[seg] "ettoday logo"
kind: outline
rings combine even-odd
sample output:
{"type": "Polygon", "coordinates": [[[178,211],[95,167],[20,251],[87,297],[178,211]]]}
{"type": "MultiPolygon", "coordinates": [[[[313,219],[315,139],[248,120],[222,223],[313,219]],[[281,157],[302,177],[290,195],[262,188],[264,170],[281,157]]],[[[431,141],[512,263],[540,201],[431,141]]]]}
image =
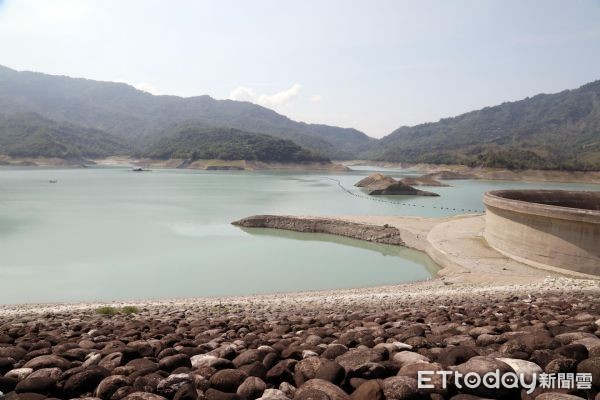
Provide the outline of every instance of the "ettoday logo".
{"type": "Polygon", "coordinates": [[[506,372],[502,373],[499,369],[481,375],[475,372],[469,372],[465,374],[457,371],[418,371],[418,375],[417,384],[419,389],[432,389],[435,387],[432,383],[434,374],[441,376],[442,388],[447,389],[450,383],[459,390],[464,388],[473,389],[483,386],[490,389],[498,389],[502,388],[507,389],[518,388],[525,389],[527,394],[531,394],[538,386],[545,389],[577,389],[586,390],[591,389],[592,381],[592,375],[588,373],[567,373],[549,374],[543,373],[541,374],[533,373],[529,379],[525,374],[512,372],[506,372]]]}

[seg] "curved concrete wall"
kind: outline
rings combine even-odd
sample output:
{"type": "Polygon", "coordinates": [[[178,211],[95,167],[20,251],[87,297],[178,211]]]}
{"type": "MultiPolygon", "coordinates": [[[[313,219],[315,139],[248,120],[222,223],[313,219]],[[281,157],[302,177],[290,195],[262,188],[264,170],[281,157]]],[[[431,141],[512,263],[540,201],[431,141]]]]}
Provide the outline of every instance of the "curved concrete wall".
{"type": "Polygon", "coordinates": [[[485,193],[483,200],[487,210],[486,215],[485,238],[490,246],[504,254],[517,260],[538,267],[560,268],[592,275],[600,275],[600,192],[584,192],[525,190],[502,190],[485,193]]]}

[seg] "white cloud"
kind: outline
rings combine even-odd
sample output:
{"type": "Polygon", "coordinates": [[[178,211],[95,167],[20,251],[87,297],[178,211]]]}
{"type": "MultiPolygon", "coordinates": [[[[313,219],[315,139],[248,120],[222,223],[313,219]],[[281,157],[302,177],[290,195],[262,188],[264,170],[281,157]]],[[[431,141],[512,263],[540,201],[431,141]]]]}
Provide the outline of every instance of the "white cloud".
{"type": "Polygon", "coordinates": [[[229,98],[233,100],[254,102],[261,105],[271,107],[284,105],[289,103],[299,95],[301,87],[299,84],[295,84],[285,90],[271,94],[258,94],[251,88],[240,86],[233,90],[230,94],[229,98]]]}
{"type": "Polygon", "coordinates": [[[317,94],[314,95],[310,97],[311,101],[316,102],[320,102],[322,100],[322,96],[317,94]]]}
{"type": "Polygon", "coordinates": [[[154,95],[160,95],[159,90],[155,86],[151,84],[146,82],[142,82],[135,84],[130,83],[126,80],[122,78],[115,78],[117,79],[112,79],[111,82],[124,83],[128,85],[132,86],[137,89],[154,95]]]}
{"type": "Polygon", "coordinates": [[[135,88],[142,91],[152,94],[158,94],[158,91],[156,87],[148,83],[144,82],[134,85],[135,88]]]}
{"type": "Polygon", "coordinates": [[[302,85],[294,84],[291,88],[276,93],[271,95],[262,94],[259,98],[259,103],[267,105],[281,105],[285,104],[289,102],[293,99],[298,96],[302,85]]]}
{"type": "Polygon", "coordinates": [[[250,88],[242,86],[239,86],[231,92],[229,97],[231,100],[244,101],[254,102],[258,102],[259,96],[255,94],[255,92],[250,88]]]}

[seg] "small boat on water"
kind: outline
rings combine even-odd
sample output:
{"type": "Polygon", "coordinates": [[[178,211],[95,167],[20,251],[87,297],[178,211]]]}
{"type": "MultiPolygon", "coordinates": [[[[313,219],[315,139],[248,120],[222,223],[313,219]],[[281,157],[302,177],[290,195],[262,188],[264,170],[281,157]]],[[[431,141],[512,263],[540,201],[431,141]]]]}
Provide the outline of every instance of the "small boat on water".
{"type": "Polygon", "coordinates": [[[134,172],[142,172],[153,171],[149,169],[144,169],[141,167],[136,167],[131,170],[134,172]]]}
{"type": "Polygon", "coordinates": [[[49,183],[56,183],[59,181],[55,180],[49,180],[49,183]]]}

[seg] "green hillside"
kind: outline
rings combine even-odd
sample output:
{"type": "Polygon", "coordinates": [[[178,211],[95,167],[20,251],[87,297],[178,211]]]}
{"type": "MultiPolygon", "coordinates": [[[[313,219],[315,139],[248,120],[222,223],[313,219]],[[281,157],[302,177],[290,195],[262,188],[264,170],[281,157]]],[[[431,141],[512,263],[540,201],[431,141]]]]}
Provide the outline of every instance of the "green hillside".
{"type": "Polygon", "coordinates": [[[240,160],[254,160],[266,162],[298,163],[319,161],[320,162],[329,161],[328,159],[302,147],[289,140],[281,139],[266,135],[241,131],[237,129],[187,125],[178,127],[171,132],[165,133],[164,137],[143,154],[144,157],[163,159],[175,158],[196,160],[201,159],[240,160]]]}
{"type": "Polygon", "coordinates": [[[17,114],[8,115],[0,114],[0,155],[6,155],[14,157],[55,157],[67,159],[74,158],[86,158],[102,157],[119,154],[126,154],[130,149],[124,140],[96,129],[88,128],[66,123],[61,123],[50,120],[33,113],[17,114]]]}
{"type": "Polygon", "coordinates": [[[471,112],[452,118],[443,119],[438,122],[400,128],[381,140],[377,147],[370,152],[370,157],[379,160],[421,163],[440,163],[520,169],[530,168],[543,169],[600,170],[600,80],[573,90],[569,90],[554,94],[542,94],[519,101],[506,103],[471,112]]]}

